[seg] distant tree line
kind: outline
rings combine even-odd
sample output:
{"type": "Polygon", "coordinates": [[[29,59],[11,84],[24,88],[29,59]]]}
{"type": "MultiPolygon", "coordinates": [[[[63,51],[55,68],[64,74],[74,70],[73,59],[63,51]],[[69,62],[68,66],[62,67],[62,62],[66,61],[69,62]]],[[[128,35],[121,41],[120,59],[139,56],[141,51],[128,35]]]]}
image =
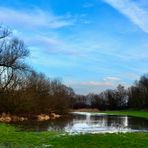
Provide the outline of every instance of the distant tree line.
{"type": "Polygon", "coordinates": [[[126,89],[122,85],[118,85],[116,89],[112,90],[113,89],[109,89],[104,91],[99,94],[89,94],[85,96],[83,95],[79,95],[75,96],[74,102],[72,107],[76,109],[81,108],[97,108],[100,110],[114,110],[133,109],[148,109],[148,74],[144,74],[146,75],[141,76],[140,80],[135,82],[136,83],[132,86],[126,89]]]}
{"type": "Polygon", "coordinates": [[[25,58],[29,56],[29,49],[25,46],[24,42],[18,39],[11,36],[11,32],[7,29],[0,27],[0,113],[5,113],[18,114],[32,114],[49,113],[53,112],[58,113],[62,113],[66,112],[69,107],[69,104],[71,96],[74,95],[74,91],[70,88],[61,83],[61,81],[57,79],[51,79],[47,77],[42,73],[38,73],[31,68],[24,62],[25,58]]]}

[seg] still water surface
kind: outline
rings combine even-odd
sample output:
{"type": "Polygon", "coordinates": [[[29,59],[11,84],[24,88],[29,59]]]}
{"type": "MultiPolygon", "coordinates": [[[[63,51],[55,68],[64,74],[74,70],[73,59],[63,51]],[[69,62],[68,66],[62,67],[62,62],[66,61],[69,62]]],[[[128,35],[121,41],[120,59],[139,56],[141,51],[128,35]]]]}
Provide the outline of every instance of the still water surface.
{"type": "Polygon", "coordinates": [[[23,130],[36,131],[56,131],[72,133],[104,133],[108,132],[112,133],[117,132],[142,132],[140,131],[148,132],[148,119],[135,117],[125,116],[110,115],[104,114],[100,114],[81,112],[73,112],[75,113],[71,113],[71,116],[51,121],[41,122],[30,121],[24,122],[20,124],[16,124],[17,127],[19,125],[23,130]]]}

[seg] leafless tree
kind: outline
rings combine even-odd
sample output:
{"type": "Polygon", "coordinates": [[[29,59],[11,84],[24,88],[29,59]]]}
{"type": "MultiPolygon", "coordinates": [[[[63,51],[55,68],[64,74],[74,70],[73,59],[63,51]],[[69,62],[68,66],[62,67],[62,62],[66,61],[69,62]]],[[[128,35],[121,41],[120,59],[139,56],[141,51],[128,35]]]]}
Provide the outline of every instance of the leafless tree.
{"type": "Polygon", "coordinates": [[[24,63],[23,59],[29,55],[29,51],[21,40],[14,38],[8,38],[10,34],[9,30],[5,29],[2,30],[2,27],[0,33],[0,90],[3,91],[7,89],[8,87],[12,87],[13,84],[14,86],[14,80],[16,80],[17,73],[22,73],[22,72],[27,70],[28,68],[28,66],[24,63]]]}

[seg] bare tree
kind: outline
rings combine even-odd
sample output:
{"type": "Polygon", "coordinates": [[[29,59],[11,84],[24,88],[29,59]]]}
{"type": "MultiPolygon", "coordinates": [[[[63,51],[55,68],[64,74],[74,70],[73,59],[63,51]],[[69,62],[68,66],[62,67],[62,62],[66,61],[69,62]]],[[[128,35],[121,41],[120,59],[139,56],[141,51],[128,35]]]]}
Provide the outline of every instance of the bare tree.
{"type": "Polygon", "coordinates": [[[8,29],[3,29],[3,31],[1,27],[0,36],[0,90],[3,91],[7,89],[9,87],[14,84],[14,80],[16,80],[16,77],[17,73],[21,73],[29,68],[28,67],[24,62],[23,63],[24,58],[28,56],[29,55],[29,51],[21,40],[14,38],[9,38],[7,37],[11,34],[10,33],[8,29]]]}
{"type": "Polygon", "coordinates": [[[0,39],[2,39],[8,37],[11,33],[12,32],[8,29],[1,26],[0,27],[0,39]]]}

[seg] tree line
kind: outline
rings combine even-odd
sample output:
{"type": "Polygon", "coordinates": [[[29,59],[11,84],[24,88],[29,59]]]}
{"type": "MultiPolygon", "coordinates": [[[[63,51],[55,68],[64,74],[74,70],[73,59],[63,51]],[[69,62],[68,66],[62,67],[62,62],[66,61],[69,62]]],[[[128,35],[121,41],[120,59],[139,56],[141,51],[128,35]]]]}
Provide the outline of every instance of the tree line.
{"type": "Polygon", "coordinates": [[[75,93],[72,89],[64,85],[60,80],[56,79],[51,79],[46,76],[42,73],[39,73],[34,70],[25,63],[25,58],[29,56],[29,49],[25,45],[23,41],[18,39],[11,36],[11,31],[3,27],[0,27],[0,113],[23,114],[32,114],[49,113],[53,112],[58,113],[62,113],[66,112],[69,107],[70,98],[75,93]]]}
{"type": "Polygon", "coordinates": [[[133,109],[148,109],[148,74],[144,74],[146,75],[141,76],[139,80],[135,82],[132,86],[126,89],[125,88],[125,87],[119,84],[116,89],[109,89],[102,92],[98,94],[89,94],[85,96],[83,95],[77,95],[75,98],[74,104],[71,106],[74,108],[97,108],[100,110],[114,110],[133,109]]]}

